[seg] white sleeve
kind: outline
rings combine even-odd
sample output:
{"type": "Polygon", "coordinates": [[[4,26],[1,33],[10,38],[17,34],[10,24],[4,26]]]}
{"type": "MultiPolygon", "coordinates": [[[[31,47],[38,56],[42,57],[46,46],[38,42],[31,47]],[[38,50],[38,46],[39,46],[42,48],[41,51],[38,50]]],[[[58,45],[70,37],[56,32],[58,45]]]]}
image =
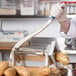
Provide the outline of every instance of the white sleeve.
{"type": "Polygon", "coordinates": [[[76,17],[72,18],[70,20],[70,27],[68,32],[67,33],[66,35],[64,32],[61,32],[61,35],[66,38],[72,38],[76,37],[76,17]]]}

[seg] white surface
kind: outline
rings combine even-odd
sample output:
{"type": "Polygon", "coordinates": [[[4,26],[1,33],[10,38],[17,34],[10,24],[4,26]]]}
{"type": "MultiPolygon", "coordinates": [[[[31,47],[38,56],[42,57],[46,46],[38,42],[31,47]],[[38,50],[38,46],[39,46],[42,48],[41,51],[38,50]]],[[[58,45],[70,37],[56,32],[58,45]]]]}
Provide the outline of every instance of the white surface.
{"type": "Polygon", "coordinates": [[[48,49],[48,53],[49,57],[51,55],[53,55],[56,43],[56,41],[52,41],[51,43],[52,44],[48,46],[47,51],[48,49]]]}

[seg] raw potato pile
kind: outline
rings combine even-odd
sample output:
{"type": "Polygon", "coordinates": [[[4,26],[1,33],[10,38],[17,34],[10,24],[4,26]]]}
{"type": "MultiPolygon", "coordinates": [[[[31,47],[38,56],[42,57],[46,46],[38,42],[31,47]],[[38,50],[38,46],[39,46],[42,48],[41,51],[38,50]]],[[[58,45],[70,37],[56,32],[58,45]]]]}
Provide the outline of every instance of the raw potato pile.
{"type": "MultiPolygon", "coordinates": [[[[10,68],[9,63],[10,62],[4,61],[0,61],[0,76],[32,76],[32,75],[28,69],[26,67],[22,66],[11,66],[10,68]]],[[[44,66],[42,67],[41,67],[37,69],[38,73],[38,75],[36,76],[50,76],[51,72],[51,69],[49,67],[45,66],[44,66]]]]}
{"type": "Polygon", "coordinates": [[[0,61],[0,76],[26,76],[30,76],[30,72],[27,70],[28,69],[23,66],[17,66],[9,67],[9,62],[5,61],[0,61]],[[17,74],[18,74],[19,75],[17,75],[17,74]]]}
{"type": "MultiPolygon", "coordinates": [[[[9,62],[5,61],[0,61],[0,76],[33,76],[32,72],[29,70],[27,70],[29,69],[23,66],[9,66],[9,62]]],[[[61,68],[62,69],[58,68],[54,69],[55,68],[51,68],[47,66],[41,66],[43,67],[39,67],[36,71],[37,71],[37,75],[35,76],[59,76],[63,75],[67,72],[66,68],[65,70],[61,68]]],[[[55,56],[56,60],[57,61],[63,64],[64,65],[68,65],[69,63],[69,59],[67,55],[63,53],[57,52],[55,56]]]]}

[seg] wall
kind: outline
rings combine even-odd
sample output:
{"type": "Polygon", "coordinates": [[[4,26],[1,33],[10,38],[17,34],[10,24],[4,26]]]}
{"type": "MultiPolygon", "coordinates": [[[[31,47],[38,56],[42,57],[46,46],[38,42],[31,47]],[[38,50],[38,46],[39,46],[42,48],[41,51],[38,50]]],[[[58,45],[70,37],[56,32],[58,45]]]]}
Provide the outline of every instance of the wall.
{"type": "MultiPolygon", "coordinates": [[[[15,19],[13,18],[11,19],[9,18],[5,19],[2,19],[2,29],[5,30],[26,30],[30,33],[34,32],[36,30],[44,24],[48,19],[49,18],[20,18],[22,19],[16,18],[15,19]]],[[[60,26],[58,22],[56,21],[58,20],[54,20],[52,24],[51,23],[49,27],[48,27],[42,32],[38,35],[36,36],[39,37],[52,37],[61,38],[61,36],[59,32],[60,28],[60,26]]],[[[4,60],[8,60],[9,58],[9,53],[8,52],[3,54],[6,54],[4,55],[2,57],[0,52],[0,62],[2,58],[1,57],[5,58],[4,59],[4,60]],[[3,57],[4,56],[6,57],[3,57]]],[[[74,59],[74,57],[72,61],[76,60],[74,59]]],[[[0,24],[1,24],[1,20],[0,19],[0,24]]],[[[72,58],[70,55],[71,59],[72,59],[72,58]]],[[[0,26],[1,28],[1,25],[0,26]]],[[[35,62],[35,64],[36,64],[36,63],[35,62]]],[[[42,64],[43,64],[43,63],[42,62],[42,64]]]]}
{"type": "MultiPolygon", "coordinates": [[[[2,19],[2,29],[5,30],[26,30],[30,33],[34,32],[36,30],[42,26],[44,24],[45,24],[48,19],[49,18],[20,18],[22,19],[18,18],[5,18],[7,19],[2,19]]],[[[60,33],[59,32],[60,27],[58,26],[60,26],[58,22],[56,21],[58,20],[53,20],[55,21],[51,24],[50,25],[49,27],[48,27],[42,32],[38,35],[36,36],[41,37],[61,37],[60,33]]]]}

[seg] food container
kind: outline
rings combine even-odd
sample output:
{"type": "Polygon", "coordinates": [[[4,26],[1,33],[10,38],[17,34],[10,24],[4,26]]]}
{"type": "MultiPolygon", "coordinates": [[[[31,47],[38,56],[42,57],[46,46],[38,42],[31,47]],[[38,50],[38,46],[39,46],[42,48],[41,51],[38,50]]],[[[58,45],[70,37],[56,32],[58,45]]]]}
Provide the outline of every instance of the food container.
{"type": "Polygon", "coordinates": [[[20,5],[19,0],[0,0],[0,15],[14,15],[19,14],[20,7],[18,6],[20,5]],[[6,12],[7,12],[7,13],[6,14],[6,12]]]}
{"type": "Polygon", "coordinates": [[[19,14],[19,11],[14,9],[12,9],[0,8],[0,15],[14,15],[19,14]],[[6,12],[7,12],[7,13],[6,14],[6,12]]]}

